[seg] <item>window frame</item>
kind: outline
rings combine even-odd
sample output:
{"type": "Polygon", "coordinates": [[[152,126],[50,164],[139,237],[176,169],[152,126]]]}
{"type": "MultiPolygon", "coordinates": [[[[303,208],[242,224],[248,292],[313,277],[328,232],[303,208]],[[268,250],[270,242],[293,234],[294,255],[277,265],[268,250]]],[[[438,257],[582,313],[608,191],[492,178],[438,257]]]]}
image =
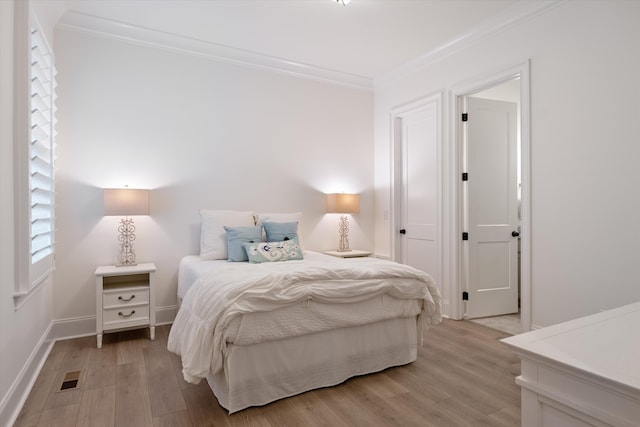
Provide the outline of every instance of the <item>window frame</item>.
{"type": "Polygon", "coordinates": [[[15,309],[19,308],[24,302],[47,282],[55,268],[55,78],[56,73],[53,52],[29,2],[15,2],[14,53],[14,112],[15,246],[16,279],[14,293],[15,309]],[[42,249],[33,252],[33,242],[44,238],[44,256],[40,257],[42,249]],[[36,183],[35,175],[45,176],[44,185],[36,183]],[[35,164],[40,164],[41,173],[33,174],[35,164]],[[36,231],[41,222],[47,223],[40,232],[36,231]],[[33,214],[39,211],[38,218],[33,214]],[[38,49],[33,49],[34,42],[38,49]],[[44,135],[37,130],[44,130],[44,135]],[[36,85],[39,89],[34,93],[36,85]]]}

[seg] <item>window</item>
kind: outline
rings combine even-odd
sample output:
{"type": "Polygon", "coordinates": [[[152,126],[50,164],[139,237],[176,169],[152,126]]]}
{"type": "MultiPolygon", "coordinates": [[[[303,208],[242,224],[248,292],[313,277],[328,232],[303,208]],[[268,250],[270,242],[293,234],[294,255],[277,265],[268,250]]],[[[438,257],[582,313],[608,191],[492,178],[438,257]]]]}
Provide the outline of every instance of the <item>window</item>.
{"type": "MultiPolygon", "coordinates": [[[[55,110],[54,106],[55,98],[55,69],[53,65],[53,60],[41,31],[32,26],[31,33],[31,132],[29,161],[30,167],[30,211],[31,262],[33,267],[37,266],[40,262],[53,255],[54,233],[54,162],[55,110]]],[[[44,271],[36,276],[41,276],[49,271],[49,267],[44,267],[44,271]]]]}
{"type": "MultiPolygon", "coordinates": [[[[30,19],[24,19],[20,22],[17,15],[16,26],[23,25],[30,31],[21,32],[29,42],[16,37],[16,77],[17,81],[16,88],[16,151],[17,155],[16,174],[17,207],[16,216],[18,279],[15,295],[17,300],[27,296],[49,276],[54,266],[54,223],[55,205],[54,201],[55,189],[54,163],[55,145],[55,76],[56,72],[51,51],[35,17],[31,14],[30,19]]],[[[23,9],[23,16],[29,17],[29,13],[23,9]]]]}

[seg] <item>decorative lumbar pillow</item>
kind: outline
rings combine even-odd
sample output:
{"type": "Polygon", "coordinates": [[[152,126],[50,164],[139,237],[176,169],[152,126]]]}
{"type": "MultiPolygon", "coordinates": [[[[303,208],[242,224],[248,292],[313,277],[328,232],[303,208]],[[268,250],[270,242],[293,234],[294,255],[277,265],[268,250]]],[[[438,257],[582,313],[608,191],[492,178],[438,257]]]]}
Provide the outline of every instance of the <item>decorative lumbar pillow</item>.
{"type": "Polygon", "coordinates": [[[200,209],[201,223],[200,256],[205,259],[228,259],[227,244],[227,235],[224,226],[255,226],[253,213],[249,212],[226,210],[212,210],[200,209]]]}
{"type": "Polygon", "coordinates": [[[297,230],[298,228],[298,222],[276,222],[266,221],[262,223],[266,236],[266,241],[273,242],[289,240],[298,238],[297,230]]]}
{"type": "Polygon", "coordinates": [[[258,243],[262,241],[262,231],[260,226],[251,226],[233,227],[223,226],[227,233],[228,251],[228,260],[234,262],[248,261],[247,253],[243,246],[244,243],[258,243]]]}
{"type": "MultiPolygon", "coordinates": [[[[304,251],[304,247],[303,236],[301,235],[302,223],[302,212],[291,212],[287,213],[260,213],[256,214],[256,225],[261,226],[265,222],[279,222],[283,223],[290,222],[298,222],[298,230],[297,235],[300,248],[304,251]]],[[[262,235],[266,239],[266,235],[262,235]]]]}
{"type": "Polygon", "coordinates": [[[294,260],[299,260],[303,259],[302,251],[298,243],[297,239],[285,240],[287,241],[275,242],[249,243],[243,243],[250,263],[257,263],[283,261],[294,260]]]}

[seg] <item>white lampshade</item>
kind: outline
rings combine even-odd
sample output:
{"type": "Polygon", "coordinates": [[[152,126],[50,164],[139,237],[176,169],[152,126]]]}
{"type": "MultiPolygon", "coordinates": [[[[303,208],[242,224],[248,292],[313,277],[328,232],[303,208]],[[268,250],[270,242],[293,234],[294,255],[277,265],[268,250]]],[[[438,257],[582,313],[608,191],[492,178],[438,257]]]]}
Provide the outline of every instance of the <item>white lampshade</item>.
{"type": "Polygon", "coordinates": [[[334,194],[326,194],[326,212],[329,213],[356,214],[360,212],[360,198],[359,194],[353,194],[338,193],[334,194]]]}
{"type": "Polygon", "coordinates": [[[104,216],[122,216],[149,215],[149,190],[143,189],[134,189],[125,188],[121,189],[104,189],[104,216]]]}

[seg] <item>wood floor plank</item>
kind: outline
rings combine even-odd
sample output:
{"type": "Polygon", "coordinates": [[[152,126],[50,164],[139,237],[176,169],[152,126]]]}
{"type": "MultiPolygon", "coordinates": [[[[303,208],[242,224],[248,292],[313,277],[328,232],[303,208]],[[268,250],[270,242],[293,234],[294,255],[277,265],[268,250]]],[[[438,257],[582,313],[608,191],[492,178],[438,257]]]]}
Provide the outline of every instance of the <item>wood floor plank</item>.
{"type": "Polygon", "coordinates": [[[365,387],[378,396],[383,399],[389,399],[399,395],[404,395],[410,391],[400,383],[394,380],[394,376],[389,374],[388,372],[381,372],[380,375],[371,375],[366,377],[362,383],[365,387]]]}
{"type": "Polygon", "coordinates": [[[307,421],[304,413],[297,411],[297,405],[291,400],[295,400],[296,395],[293,399],[282,399],[264,406],[261,409],[261,413],[272,426],[290,427],[303,426],[307,421]]]}
{"type": "Polygon", "coordinates": [[[40,418],[42,414],[42,411],[38,412],[27,413],[21,412],[14,424],[13,427],[37,427],[40,418]]]}
{"type": "Polygon", "coordinates": [[[436,405],[432,406],[430,409],[438,413],[442,414],[443,418],[447,420],[447,424],[462,427],[500,427],[492,420],[467,398],[453,397],[440,402],[436,405]]]}
{"type": "Polygon", "coordinates": [[[310,427],[317,426],[348,427],[351,425],[341,418],[339,414],[335,413],[330,405],[326,402],[316,393],[309,392],[291,398],[289,402],[294,411],[299,414],[305,421],[306,425],[310,427]]]}
{"type": "Polygon", "coordinates": [[[181,411],[170,413],[163,416],[158,417],[154,417],[153,422],[154,427],[191,427],[195,425],[191,421],[189,414],[186,410],[181,411]]]}
{"type": "Polygon", "coordinates": [[[379,425],[411,425],[410,421],[405,414],[397,410],[393,405],[389,399],[383,399],[365,387],[362,383],[368,381],[369,374],[354,379],[345,383],[345,387],[349,390],[354,400],[358,401],[362,405],[366,406],[369,411],[374,415],[375,423],[379,425]]]}
{"type": "Polygon", "coordinates": [[[490,387],[490,383],[485,381],[479,382],[470,381],[464,372],[460,371],[459,367],[452,364],[448,364],[443,360],[438,367],[426,369],[424,375],[425,380],[437,387],[441,387],[453,396],[468,402],[472,406],[478,410],[487,414],[501,409],[506,406],[503,401],[494,394],[490,387]]]}
{"type": "MultiPolygon", "coordinates": [[[[128,364],[142,361],[144,357],[143,354],[143,350],[146,345],[145,339],[135,338],[140,335],[133,335],[130,333],[125,332],[122,334],[127,334],[117,342],[116,350],[117,354],[117,364],[120,365],[128,364]]],[[[114,337],[115,334],[108,334],[114,337]]]]}
{"type": "Polygon", "coordinates": [[[81,371],[85,370],[89,363],[92,348],[94,347],[90,345],[96,341],[91,337],[83,337],[72,340],[69,340],[67,348],[58,370],[63,370],[67,372],[77,371],[81,371]]]}
{"type": "Polygon", "coordinates": [[[275,427],[268,421],[264,415],[261,407],[256,407],[252,408],[248,408],[245,410],[237,412],[228,416],[227,419],[227,424],[236,427],[275,427]]]}
{"type": "Polygon", "coordinates": [[[115,425],[120,426],[151,426],[153,423],[152,418],[144,366],[143,361],[118,365],[117,373],[116,400],[115,425]]]}
{"type": "MultiPolygon", "coordinates": [[[[58,375],[57,370],[43,370],[38,377],[21,411],[18,421],[23,417],[31,419],[33,414],[37,414],[37,419],[45,408],[46,402],[47,402],[54,387],[54,383],[58,375]]],[[[27,424],[24,425],[29,425],[30,421],[24,420],[27,424]]]]}
{"type": "Polygon", "coordinates": [[[110,427],[115,425],[116,395],[116,387],[114,383],[105,387],[88,389],[83,392],[78,415],[77,427],[110,427]]]}
{"type": "Polygon", "coordinates": [[[45,425],[122,427],[173,426],[270,427],[293,426],[475,426],[510,427],[520,425],[520,391],[514,378],[521,373],[519,360],[499,341],[505,334],[478,324],[445,319],[442,324],[425,332],[425,346],[419,347],[417,360],[407,365],[388,369],[379,373],[352,378],[336,386],[312,391],[260,407],[250,408],[231,415],[219,405],[206,380],[195,386],[182,380],[181,359],[165,349],[170,325],[156,327],[156,340],[150,342],[148,329],[105,334],[102,350],[96,348],[95,336],[56,342],[16,422],[15,427],[45,425]],[[60,384],[66,371],[79,368],[81,372],[78,390],[58,392],[60,384]]]}
{"type": "MultiPolygon", "coordinates": [[[[501,378],[497,376],[495,368],[491,369],[487,369],[481,361],[474,360],[473,357],[466,356],[462,356],[457,352],[449,353],[436,348],[433,352],[429,352],[426,356],[428,358],[446,359],[441,366],[442,371],[450,373],[453,376],[459,378],[461,382],[472,382],[483,387],[484,390],[491,390],[491,397],[506,400],[509,405],[514,404],[519,401],[520,396],[519,389],[515,383],[510,381],[512,376],[505,376],[501,378]]],[[[502,368],[504,370],[510,369],[510,366],[505,364],[502,368]]]]}
{"type": "Polygon", "coordinates": [[[433,385],[425,381],[421,376],[422,372],[415,364],[410,364],[399,367],[390,368],[388,375],[392,375],[398,381],[406,386],[409,391],[413,394],[419,395],[423,404],[428,405],[434,404],[452,396],[447,391],[441,388],[433,387],[433,385]]]}
{"type": "Polygon", "coordinates": [[[82,395],[82,392],[80,388],[69,390],[60,391],[66,371],[59,371],[58,374],[54,380],[53,388],[53,392],[51,392],[45,405],[45,409],[51,409],[80,403],[82,395]]]}
{"type": "Polygon", "coordinates": [[[186,406],[168,353],[166,349],[166,344],[161,347],[157,343],[147,347],[143,351],[150,402],[153,417],[160,417],[174,412],[186,410],[186,406]]]}
{"type": "MultiPolygon", "coordinates": [[[[355,392],[343,383],[334,387],[319,389],[312,392],[325,402],[327,406],[345,422],[351,426],[361,425],[366,426],[375,425],[376,421],[376,415],[357,399],[357,392],[355,392]]],[[[355,378],[347,381],[359,381],[355,378]]],[[[358,390],[356,385],[355,390],[358,390]]]]}
{"type": "Polygon", "coordinates": [[[39,420],[38,427],[62,427],[75,426],[80,404],[74,404],[70,405],[62,406],[44,410],[39,420]]]}
{"type": "Polygon", "coordinates": [[[233,425],[226,422],[230,418],[225,410],[218,403],[206,381],[203,381],[195,387],[190,387],[182,390],[188,413],[194,426],[224,426],[233,425]]]}
{"type": "Polygon", "coordinates": [[[519,425],[521,416],[520,405],[516,406],[510,406],[494,413],[490,414],[489,417],[492,420],[498,425],[503,426],[512,426],[519,425]]]}
{"type": "Polygon", "coordinates": [[[115,385],[117,372],[117,355],[115,346],[103,346],[102,349],[93,348],[90,354],[90,361],[87,367],[82,386],[86,390],[100,388],[115,385]]]}

